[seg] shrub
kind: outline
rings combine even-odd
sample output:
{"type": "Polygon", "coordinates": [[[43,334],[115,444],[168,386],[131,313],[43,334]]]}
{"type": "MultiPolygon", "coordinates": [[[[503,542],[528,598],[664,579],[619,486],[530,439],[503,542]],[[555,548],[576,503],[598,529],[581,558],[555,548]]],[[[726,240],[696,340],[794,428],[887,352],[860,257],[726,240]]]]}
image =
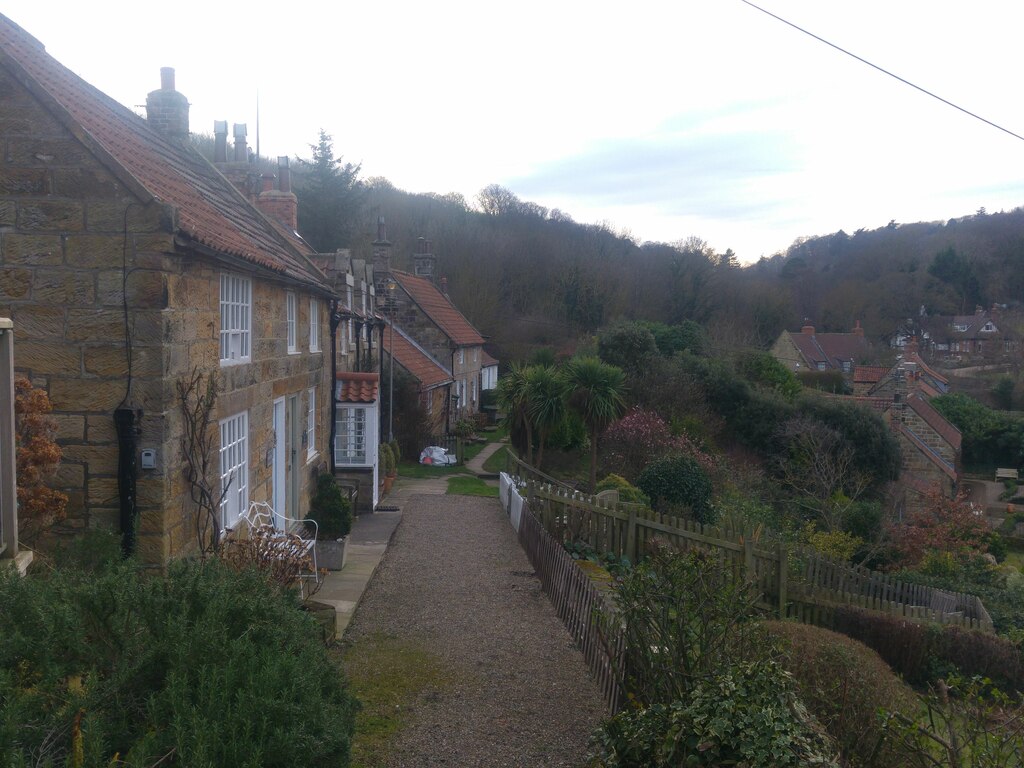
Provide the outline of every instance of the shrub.
{"type": "Polygon", "coordinates": [[[396,467],[395,457],[388,443],[382,443],[379,447],[379,463],[384,475],[391,476],[394,474],[396,467]]]}
{"type": "Polygon", "coordinates": [[[659,352],[652,332],[638,322],[621,321],[604,330],[600,335],[598,341],[598,355],[602,361],[620,368],[630,375],[636,375],[642,371],[649,360],[659,352]]]}
{"type": "Polygon", "coordinates": [[[832,737],[839,743],[843,756],[853,766],[886,766],[900,764],[902,760],[891,745],[884,744],[876,754],[875,750],[885,737],[883,723],[878,714],[881,707],[913,717],[917,708],[917,700],[912,690],[898,678],[877,653],[861,643],[826,629],[792,622],[769,622],[765,625],[771,635],[782,641],[784,668],[795,678],[801,700],[832,737]]]}
{"type": "Polygon", "coordinates": [[[602,435],[601,446],[604,466],[626,478],[636,478],[650,463],[670,455],[692,455],[706,470],[711,468],[712,460],[684,435],[673,435],[668,424],[654,412],[640,408],[633,408],[629,413],[609,426],[602,435]]]}
{"type": "Polygon", "coordinates": [[[622,502],[643,504],[649,507],[650,503],[649,498],[641,491],[618,474],[609,474],[597,484],[596,491],[615,490],[619,492],[619,498],[622,502]]]}
{"type": "Polygon", "coordinates": [[[452,433],[458,437],[464,439],[470,437],[475,433],[476,425],[472,419],[464,418],[456,421],[452,428],[452,433]]]}
{"type": "Polygon", "coordinates": [[[836,608],[833,623],[834,629],[869,646],[911,685],[924,685],[955,669],[966,675],[979,675],[987,677],[1010,689],[1024,690],[1024,659],[1019,648],[1007,639],[980,631],[957,627],[919,624],[892,616],[846,607],[836,608]]]}
{"type": "Polygon", "coordinates": [[[352,513],[350,500],[345,497],[333,476],[328,473],[324,473],[317,476],[316,489],[310,503],[309,517],[317,522],[319,537],[325,539],[338,539],[348,535],[352,524],[352,513]]]}
{"type": "Polygon", "coordinates": [[[696,460],[688,456],[674,456],[659,460],[649,465],[637,478],[636,484],[654,503],[655,507],[676,504],[684,504],[690,508],[696,520],[703,523],[710,522],[712,515],[711,499],[712,493],[712,486],[710,478],[696,460]]]}
{"type": "Polygon", "coordinates": [[[134,563],[119,560],[116,545],[94,547],[110,554],[81,569],[71,558],[51,570],[20,578],[10,569],[0,569],[0,710],[0,764],[77,765],[250,766],[347,765],[355,704],[319,638],[317,626],[288,595],[273,589],[259,571],[234,572],[218,561],[172,563],[165,577],[141,574],[134,563]]]}
{"type": "Polygon", "coordinates": [[[628,710],[614,717],[599,734],[597,742],[601,752],[601,764],[610,768],[743,765],[752,768],[821,765],[836,766],[834,746],[799,700],[790,676],[773,660],[734,664],[717,676],[699,680],[687,698],[638,710],[628,710]]]}
{"type": "Polygon", "coordinates": [[[57,423],[48,415],[53,409],[46,392],[33,387],[27,379],[18,376],[15,380],[15,416],[16,468],[19,529],[20,537],[30,543],[55,523],[64,519],[68,498],[66,494],[48,487],[47,483],[52,480],[62,458],[62,451],[55,441],[57,423]]]}

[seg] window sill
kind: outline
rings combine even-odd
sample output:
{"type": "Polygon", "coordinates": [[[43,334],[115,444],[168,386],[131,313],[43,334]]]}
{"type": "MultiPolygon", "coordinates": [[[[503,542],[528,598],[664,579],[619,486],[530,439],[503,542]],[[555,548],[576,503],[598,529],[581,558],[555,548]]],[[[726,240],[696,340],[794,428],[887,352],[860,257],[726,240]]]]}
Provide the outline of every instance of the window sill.
{"type": "Polygon", "coordinates": [[[307,455],[306,464],[308,465],[318,459],[320,455],[318,451],[309,454],[308,452],[307,455]]]}
{"type": "Polygon", "coordinates": [[[251,363],[251,357],[247,357],[245,358],[223,359],[220,360],[220,367],[231,367],[251,363]]]}

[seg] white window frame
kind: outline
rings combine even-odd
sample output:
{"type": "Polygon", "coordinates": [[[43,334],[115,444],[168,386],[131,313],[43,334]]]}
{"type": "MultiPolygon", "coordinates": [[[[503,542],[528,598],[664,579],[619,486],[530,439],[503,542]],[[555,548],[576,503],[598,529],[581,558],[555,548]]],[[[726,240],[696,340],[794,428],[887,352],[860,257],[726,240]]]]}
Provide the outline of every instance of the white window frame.
{"type": "Polygon", "coordinates": [[[290,291],[286,293],[286,331],[287,351],[290,355],[298,352],[297,345],[297,298],[294,292],[290,291]]]}
{"type": "Polygon", "coordinates": [[[252,284],[249,278],[229,273],[220,273],[220,362],[222,366],[251,362],[252,334],[252,284]]]}
{"type": "Polygon", "coordinates": [[[219,421],[220,441],[220,487],[222,491],[227,487],[227,492],[222,499],[219,510],[222,528],[231,528],[248,508],[249,478],[249,415],[247,410],[219,421]]]}
{"type": "Polygon", "coordinates": [[[319,300],[315,298],[311,298],[309,304],[310,323],[309,336],[309,348],[310,352],[320,352],[319,327],[319,300]]]}
{"type": "Polygon", "coordinates": [[[316,400],[317,386],[309,387],[308,394],[307,423],[307,461],[314,459],[318,453],[316,446],[316,427],[317,415],[316,400]]]}
{"type": "Polygon", "coordinates": [[[465,349],[460,347],[459,352],[459,357],[458,361],[460,365],[466,364],[465,363],[465,349]]]}
{"type": "Polygon", "coordinates": [[[368,454],[370,426],[368,416],[368,408],[360,406],[339,404],[337,408],[336,437],[334,449],[335,453],[335,465],[340,466],[367,466],[372,464],[372,457],[368,454]]]}
{"type": "Polygon", "coordinates": [[[476,404],[477,400],[477,381],[475,377],[470,380],[470,391],[471,403],[476,404]]]}

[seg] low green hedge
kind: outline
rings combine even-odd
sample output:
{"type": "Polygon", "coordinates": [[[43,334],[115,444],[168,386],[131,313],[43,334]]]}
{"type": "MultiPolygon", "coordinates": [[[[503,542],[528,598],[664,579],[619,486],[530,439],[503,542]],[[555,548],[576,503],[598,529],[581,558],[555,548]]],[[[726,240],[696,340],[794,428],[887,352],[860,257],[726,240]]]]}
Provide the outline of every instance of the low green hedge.
{"type": "Polygon", "coordinates": [[[106,766],[112,764],[132,766],[347,766],[356,703],[328,656],[314,621],[302,612],[294,597],[275,591],[257,571],[237,573],[217,561],[173,563],[165,576],[143,574],[135,563],[121,561],[113,539],[91,537],[77,555],[22,579],[8,569],[0,569],[0,765],[106,766]]]}

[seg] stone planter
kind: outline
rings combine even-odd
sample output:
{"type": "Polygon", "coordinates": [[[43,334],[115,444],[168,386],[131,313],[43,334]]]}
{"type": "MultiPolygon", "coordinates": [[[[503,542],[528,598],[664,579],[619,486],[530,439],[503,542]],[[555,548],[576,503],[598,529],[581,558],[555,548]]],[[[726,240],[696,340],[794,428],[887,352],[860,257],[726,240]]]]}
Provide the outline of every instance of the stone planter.
{"type": "Polygon", "coordinates": [[[347,545],[349,537],[346,536],[336,540],[318,540],[316,544],[317,564],[319,568],[335,571],[340,570],[344,567],[346,559],[347,545]]]}

